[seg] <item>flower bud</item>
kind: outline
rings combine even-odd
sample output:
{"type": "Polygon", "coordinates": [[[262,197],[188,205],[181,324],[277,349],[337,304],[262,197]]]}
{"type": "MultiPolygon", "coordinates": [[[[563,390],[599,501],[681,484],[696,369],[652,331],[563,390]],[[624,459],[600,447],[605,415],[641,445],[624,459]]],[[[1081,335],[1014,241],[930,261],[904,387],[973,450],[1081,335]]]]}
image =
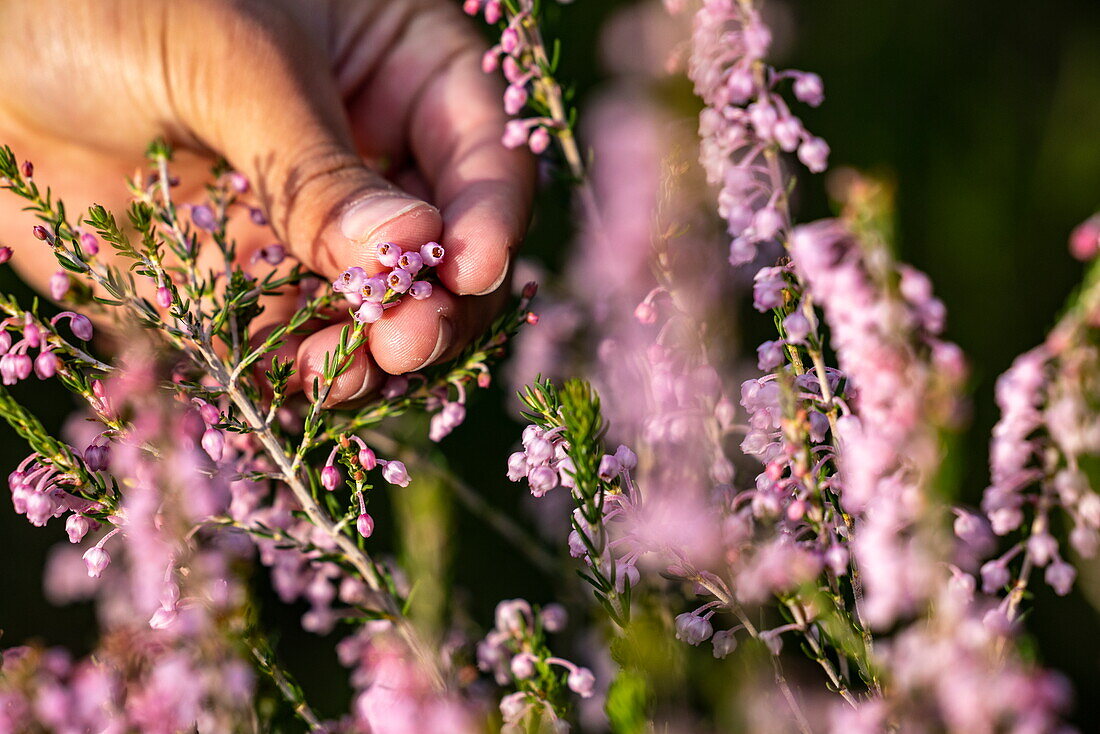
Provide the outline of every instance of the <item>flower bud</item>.
{"type": "Polygon", "coordinates": [[[369,538],[373,533],[375,525],[373,518],[368,513],[363,513],[358,516],[356,523],[356,526],[359,533],[363,538],[369,538]]]}
{"type": "Polygon", "coordinates": [[[427,281],[420,280],[413,282],[408,291],[410,296],[417,300],[424,300],[431,296],[433,291],[433,287],[431,283],[427,281]]]}
{"type": "Polygon", "coordinates": [[[94,331],[91,321],[85,316],[81,314],[73,314],[70,319],[70,328],[75,337],[83,341],[88,341],[92,339],[94,331]]]}
{"type": "Polygon", "coordinates": [[[520,653],[512,658],[510,666],[513,676],[520,681],[532,677],[535,673],[534,657],[529,653],[520,653]]]}
{"type": "Polygon", "coordinates": [[[95,235],[86,232],[80,235],[80,243],[84,253],[88,256],[96,256],[99,252],[99,246],[98,241],[95,235]]]}
{"type": "Polygon", "coordinates": [[[393,268],[397,266],[398,260],[402,253],[401,248],[390,242],[386,242],[378,245],[376,249],[376,256],[381,266],[388,268],[393,268]]]}
{"type": "Polygon", "coordinates": [[[559,632],[564,629],[567,623],[568,617],[566,610],[561,604],[551,603],[542,608],[538,615],[544,629],[549,632],[554,633],[559,632]]]}
{"type": "Polygon", "coordinates": [[[103,547],[95,546],[86,551],[83,555],[83,559],[86,565],[89,577],[94,578],[99,578],[103,572],[110,563],[111,559],[109,554],[103,547]]]}
{"type": "Polygon", "coordinates": [[[32,233],[35,238],[45,241],[45,240],[49,239],[50,235],[49,231],[45,227],[41,225],[34,225],[32,228],[32,233]]]}
{"type": "Polygon", "coordinates": [[[196,205],[191,207],[191,221],[197,228],[211,232],[215,231],[218,227],[218,222],[212,209],[206,205],[196,205]]]}
{"type": "Polygon", "coordinates": [[[4,264],[10,260],[13,254],[13,250],[7,246],[0,246],[0,264],[4,264]]]}
{"type": "Polygon", "coordinates": [[[576,667],[569,675],[567,681],[568,687],[583,698],[588,698],[592,696],[594,692],[595,678],[594,674],[588,669],[583,667],[576,667]]]}
{"type": "Polygon", "coordinates": [[[444,248],[434,241],[424,244],[420,249],[420,254],[423,264],[428,267],[436,267],[442,262],[445,254],[444,248]]]}
{"type": "Polygon", "coordinates": [[[369,471],[375,468],[378,462],[374,452],[368,447],[364,446],[358,453],[358,460],[360,464],[365,471],[369,471]]]}
{"type": "Polygon", "coordinates": [[[327,491],[334,491],[339,484],[341,479],[339,470],[333,465],[329,465],[322,468],[320,479],[322,485],[327,491]]]}
{"type": "Polygon", "coordinates": [[[47,350],[41,352],[34,361],[34,370],[37,376],[41,379],[47,379],[51,377],[56,373],[58,365],[58,359],[56,355],[53,351],[47,350]]]}
{"type": "Polygon", "coordinates": [[[367,301],[361,304],[354,314],[355,320],[361,323],[370,324],[377,322],[382,317],[384,310],[381,304],[375,302],[367,301]]]}
{"type": "Polygon", "coordinates": [[[86,516],[74,513],[67,518],[65,528],[71,543],[79,543],[91,528],[91,522],[86,516]]]}
{"type": "Polygon", "coordinates": [[[201,439],[201,446],[214,462],[220,461],[224,452],[225,440],[224,435],[220,430],[213,428],[207,428],[201,439]]]}
{"type": "Polygon", "coordinates": [[[402,461],[391,460],[384,463],[382,474],[384,479],[389,483],[404,487],[408,486],[410,482],[410,477],[406,468],[402,461]]]}

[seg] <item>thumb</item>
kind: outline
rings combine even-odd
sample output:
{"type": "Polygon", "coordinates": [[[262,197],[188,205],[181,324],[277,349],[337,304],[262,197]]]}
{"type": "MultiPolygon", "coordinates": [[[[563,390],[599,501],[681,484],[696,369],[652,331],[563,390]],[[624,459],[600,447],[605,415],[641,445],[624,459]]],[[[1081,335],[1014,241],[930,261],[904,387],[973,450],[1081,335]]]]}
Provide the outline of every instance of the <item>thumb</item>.
{"type": "Polygon", "coordinates": [[[251,180],[276,231],[296,257],[313,270],[331,277],[354,264],[372,271],[379,269],[374,252],[380,242],[393,242],[407,248],[440,238],[443,223],[435,207],[402,191],[366,165],[357,153],[322,41],[312,42],[298,21],[270,3],[215,4],[216,13],[203,3],[168,3],[168,12],[180,16],[170,21],[201,35],[202,43],[167,41],[169,85],[184,92],[176,96],[179,119],[202,144],[219,152],[251,180]]]}

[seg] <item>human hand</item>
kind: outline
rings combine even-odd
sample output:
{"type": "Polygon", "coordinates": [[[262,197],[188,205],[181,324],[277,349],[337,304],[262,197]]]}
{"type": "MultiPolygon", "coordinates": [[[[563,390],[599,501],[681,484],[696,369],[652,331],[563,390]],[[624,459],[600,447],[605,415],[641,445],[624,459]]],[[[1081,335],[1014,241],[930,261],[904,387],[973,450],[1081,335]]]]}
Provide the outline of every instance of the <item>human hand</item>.
{"type": "MultiPolygon", "coordinates": [[[[369,342],[332,387],[329,404],[358,399],[377,388],[387,375],[415,370],[454,355],[489,323],[503,302],[510,257],[525,230],[529,215],[534,166],[528,155],[499,144],[505,121],[498,83],[480,72],[482,42],[456,6],[443,0],[105,0],[97,2],[13,0],[0,5],[0,25],[15,42],[0,46],[0,138],[36,165],[36,175],[73,206],[99,203],[116,212],[126,207],[127,195],[117,183],[142,164],[147,142],[161,135],[182,151],[174,167],[182,183],[173,193],[180,202],[199,201],[211,157],[221,155],[247,176],[279,239],[303,265],[331,280],[352,264],[376,273],[375,247],[386,240],[408,248],[439,240],[448,254],[437,273],[443,286],[423,301],[408,299],[369,328],[369,342]]],[[[296,388],[313,382],[346,320],[292,336],[278,354],[297,360],[296,388]]],[[[270,233],[252,223],[243,209],[231,218],[230,232],[246,265],[270,240],[270,233]]],[[[47,248],[20,247],[14,262],[30,282],[43,290],[56,266],[47,248]]],[[[0,240],[25,243],[33,219],[9,198],[0,201],[0,240]]],[[[267,300],[261,321],[269,329],[286,319],[298,300],[290,294],[267,300]]]]}

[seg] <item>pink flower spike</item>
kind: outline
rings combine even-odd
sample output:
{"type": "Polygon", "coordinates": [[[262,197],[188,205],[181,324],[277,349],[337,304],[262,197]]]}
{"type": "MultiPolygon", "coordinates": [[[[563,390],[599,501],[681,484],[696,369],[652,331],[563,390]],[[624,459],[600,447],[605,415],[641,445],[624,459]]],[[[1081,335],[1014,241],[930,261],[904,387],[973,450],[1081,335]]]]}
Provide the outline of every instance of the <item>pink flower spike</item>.
{"type": "Polygon", "coordinates": [[[433,241],[422,245],[420,249],[420,254],[423,264],[428,267],[435,267],[442,263],[445,253],[444,248],[438,243],[433,241]]]}
{"type": "Polygon", "coordinates": [[[402,252],[400,248],[393,243],[388,242],[379,244],[376,250],[377,259],[383,267],[391,268],[396,267],[398,259],[402,252]]]}
{"type": "Polygon", "coordinates": [[[377,322],[382,316],[384,312],[382,305],[376,302],[366,301],[354,312],[354,319],[360,323],[369,324],[377,322]]]}
{"type": "Polygon", "coordinates": [[[420,280],[412,283],[408,292],[410,296],[417,300],[424,300],[431,296],[433,291],[433,287],[431,283],[427,281],[420,280]]]}
{"type": "Polygon", "coordinates": [[[363,538],[370,538],[373,533],[375,527],[375,523],[372,517],[368,513],[363,513],[358,516],[356,523],[356,526],[359,533],[363,538]]]}

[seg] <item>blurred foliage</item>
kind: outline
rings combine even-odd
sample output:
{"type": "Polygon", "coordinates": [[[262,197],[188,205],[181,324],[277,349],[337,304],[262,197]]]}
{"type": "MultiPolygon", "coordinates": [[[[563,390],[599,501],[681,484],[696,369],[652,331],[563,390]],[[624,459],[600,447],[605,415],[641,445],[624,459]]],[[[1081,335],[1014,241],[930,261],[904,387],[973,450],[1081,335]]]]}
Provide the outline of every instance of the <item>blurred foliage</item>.
{"type": "MultiPolygon", "coordinates": [[[[995,416],[992,383],[1019,353],[1039,342],[1084,269],[1069,257],[1065,244],[1070,229],[1100,207],[1100,1],[1050,0],[1042,3],[930,0],[794,0],[772,8],[778,30],[777,62],[820,73],[826,84],[826,104],[803,114],[809,128],[831,143],[833,165],[849,165],[888,177],[897,184],[899,255],[929,273],[950,310],[948,334],[971,358],[975,394],[972,431],[952,449],[966,501],[976,502],[987,480],[986,445],[995,416]]],[[[450,576],[476,623],[488,626],[496,601],[521,595],[538,604],[561,594],[560,581],[542,576],[457,503],[450,520],[415,528],[401,548],[407,557],[433,569],[430,594],[443,594],[439,579],[450,576]],[[453,552],[448,572],[442,564],[447,547],[453,552]]],[[[94,614],[87,604],[55,609],[45,601],[39,577],[49,546],[65,537],[60,523],[38,530],[14,514],[5,499],[0,514],[0,575],[6,587],[0,598],[0,621],[5,646],[36,638],[85,652],[94,638],[94,614]]],[[[1043,586],[1027,623],[1043,661],[1069,674],[1078,691],[1077,722],[1084,731],[1100,729],[1100,700],[1088,694],[1100,675],[1098,616],[1080,591],[1059,601],[1043,586]]],[[[522,491],[504,478],[505,460],[520,430],[506,414],[507,399],[499,384],[477,396],[467,421],[442,446],[453,468],[494,504],[529,522],[520,508],[522,491]]],[[[283,608],[272,595],[263,572],[254,582],[263,590],[265,624],[281,630],[279,654],[321,713],[335,714],[348,690],[345,673],[337,666],[330,639],[319,641],[296,625],[303,608],[283,608]]],[[[602,82],[596,47],[599,25],[625,0],[581,0],[563,8],[556,32],[564,44],[560,78],[575,80],[580,107],[602,82]]],[[[569,204],[564,187],[552,183],[540,203],[526,251],[556,269],[567,255],[569,204]]],[[[41,388],[33,378],[14,390],[54,431],[71,406],[67,393],[41,388]]],[[[441,506],[440,488],[433,484],[395,504],[396,515],[408,516],[423,506],[441,506]]],[[[820,176],[808,182],[799,207],[804,219],[828,213],[820,176]]],[[[3,426],[0,465],[9,470],[28,452],[20,439],[3,426]]],[[[371,505],[380,526],[374,542],[398,549],[387,521],[389,506],[371,505]]],[[[622,680],[616,696],[620,701],[644,694],[635,681],[622,680]]],[[[0,289],[28,294],[5,267],[0,270],[0,289]]],[[[1082,583],[1100,584],[1100,572],[1084,573],[1082,583]]],[[[6,243],[18,249],[39,244],[28,241],[6,243]]]]}

